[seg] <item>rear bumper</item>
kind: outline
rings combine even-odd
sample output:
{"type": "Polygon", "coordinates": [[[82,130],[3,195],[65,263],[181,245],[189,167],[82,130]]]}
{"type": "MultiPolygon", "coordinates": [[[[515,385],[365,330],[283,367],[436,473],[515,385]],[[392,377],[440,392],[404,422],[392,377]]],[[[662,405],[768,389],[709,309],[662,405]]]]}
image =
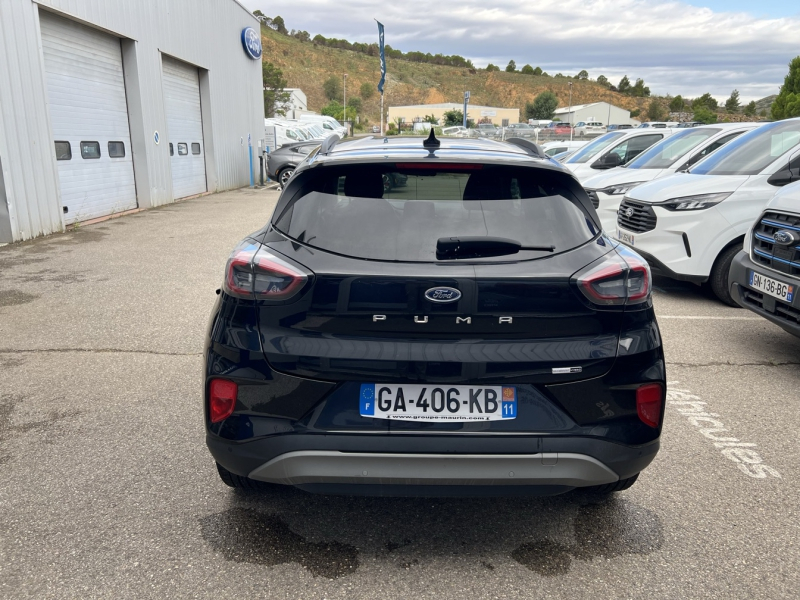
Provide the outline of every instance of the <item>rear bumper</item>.
{"type": "Polygon", "coordinates": [[[651,463],[659,449],[659,440],[638,446],[630,446],[592,437],[495,435],[489,436],[454,435],[412,435],[376,433],[355,435],[335,434],[290,434],[271,436],[246,442],[233,442],[208,434],[207,444],[216,461],[229,471],[261,481],[301,486],[322,484],[343,485],[466,486],[556,486],[564,490],[613,482],[636,475],[651,463]]]}
{"type": "MultiPolygon", "coordinates": [[[[762,300],[759,304],[746,300],[745,291],[759,293],[749,287],[749,270],[753,270],[783,282],[794,285],[796,289],[800,289],[800,281],[789,275],[772,271],[754,263],[746,252],[742,251],[735,256],[731,266],[729,277],[730,292],[735,301],[743,307],[765,318],[793,335],[800,337],[800,323],[790,320],[788,316],[775,310],[779,302],[762,294],[762,300]]],[[[790,307],[800,312],[800,301],[796,298],[790,307]]]]}

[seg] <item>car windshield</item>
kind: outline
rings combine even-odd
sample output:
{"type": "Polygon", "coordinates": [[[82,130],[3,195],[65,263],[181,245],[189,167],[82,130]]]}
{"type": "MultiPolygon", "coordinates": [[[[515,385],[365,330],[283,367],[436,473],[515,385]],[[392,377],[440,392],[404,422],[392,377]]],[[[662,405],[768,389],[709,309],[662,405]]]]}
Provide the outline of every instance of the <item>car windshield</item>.
{"type": "Polygon", "coordinates": [[[678,133],[659,142],[641,154],[625,167],[631,169],[662,169],[670,167],[682,157],[717,133],[722,130],[718,128],[694,128],[678,133]]]}
{"type": "Polygon", "coordinates": [[[626,134],[619,132],[612,132],[599,137],[595,140],[585,146],[570,158],[566,163],[570,164],[575,163],[586,163],[606,148],[613,142],[626,134]]]}
{"type": "Polygon", "coordinates": [[[780,121],[764,125],[735,139],[690,170],[694,174],[721,175],[753,175],[758,174],[789,150],[800,144],[800,118],[786,121],[780,121]]]}
{"type": "MultiPolygon", "coordinates": [[[[421,169],[414,164],[375,166],[328,167],[308,176],[312,179],[305,187],[306,192],[275,217],[275,227],[294,240],[330,252],[363,259],[410,262],[436,262],[436,247],[438,238],[464,236],[492,236],[513,239],[525,246],[555,246],[557,252],[568,251],[594,238],[599,232],[573,192],[573,180],[562,173],[543,169],[477,165],[452,165],[421,169]]],[[[500,260],[510,262],[543,257],[543,251],[525,250],[500,260]]]]}

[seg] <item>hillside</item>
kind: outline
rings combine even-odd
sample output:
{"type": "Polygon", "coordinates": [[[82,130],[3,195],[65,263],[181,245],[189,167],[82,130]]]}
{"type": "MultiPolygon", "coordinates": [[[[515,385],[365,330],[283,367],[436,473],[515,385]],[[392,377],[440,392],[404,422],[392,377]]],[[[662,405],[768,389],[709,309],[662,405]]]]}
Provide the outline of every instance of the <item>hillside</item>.
{"type": "MultiPolygon", "coordinates": [[[[471,92],[471,104],[524,109],[525,103],[533,100],[539,93],[549,90],[557,95],[560,107],[569,106],[569,81],[573,82],[572,103],[577,104],[604,101],[632,110],[639,108],[644,113],[651,99],[630,97],[613,92],[594,82],[516,73],[496,72],[398,60],[387,60],[386,106],[449,102],[462,102],[465,89],[471,92]]],[[[324,47],[283,35],[268,27],[262,27],[263,59],[281,68],[290,87],[300,88],[307,94],[309,110],[318,111],[329,102],[323,91],[323,83],[332,75],[340,77],[347,72],[348,98],[358,94],[363,82],[378,85],[380,71],[379,58],[356,52],[324,47]]],[[[376,91],[372,98],[363,101],[363,115],[372,123],[379,122],[380,98],[376,91]]]]}

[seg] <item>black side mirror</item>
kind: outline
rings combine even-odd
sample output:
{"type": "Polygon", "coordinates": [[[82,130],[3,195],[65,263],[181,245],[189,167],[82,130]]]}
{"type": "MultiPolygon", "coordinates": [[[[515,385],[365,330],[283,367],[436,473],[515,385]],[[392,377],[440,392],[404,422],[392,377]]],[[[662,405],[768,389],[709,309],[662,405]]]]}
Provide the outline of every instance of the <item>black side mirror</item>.
{"type": "Polygon", "coordinates": [[[793,174],[792,169],[787,168],[779,171],[770,176],[767,182],[774,186],[783,186],[787,185],[793,181],[793,174]]]}
{"type": "Polygon", "coordinates": [[[595,169],[609,169],[617,167],[622,164],[622,158],[616,153],[612,152],[603,156],[593,163],[591,167],[595,169]]]}

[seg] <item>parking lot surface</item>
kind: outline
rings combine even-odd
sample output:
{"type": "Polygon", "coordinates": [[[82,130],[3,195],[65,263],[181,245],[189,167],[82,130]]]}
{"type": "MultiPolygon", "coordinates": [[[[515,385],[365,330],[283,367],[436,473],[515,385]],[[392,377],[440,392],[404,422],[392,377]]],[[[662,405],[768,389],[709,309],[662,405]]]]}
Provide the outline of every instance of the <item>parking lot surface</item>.
{"type": "Polygon", "coordinates": [[[265,494],[234,491],[221,484],[205,446],[201,402],[201,350],[206,324],[229,252],[241,238],[267,221],[278,195],[273,190],[243,190],[200,198],[84,227],[68,233],[0,249],[0,598],[207,598],[795,598],[800,596],[800,484],[800,341],[748,311],[725,307],[696,286],[656,280],[655,302],[665,345],[670,386],[661,453],[631,489],[604,501],[578,492],[548,498],[414,499],[323,497],[289,489],[265,494]]]}

